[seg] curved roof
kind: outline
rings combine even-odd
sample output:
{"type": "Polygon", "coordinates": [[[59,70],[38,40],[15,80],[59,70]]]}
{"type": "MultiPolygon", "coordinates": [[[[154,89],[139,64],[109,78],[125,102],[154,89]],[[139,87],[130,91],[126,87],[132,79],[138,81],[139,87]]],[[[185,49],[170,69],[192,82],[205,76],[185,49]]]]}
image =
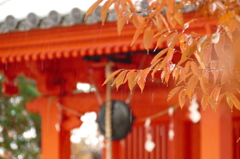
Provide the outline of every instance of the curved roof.
{"type": "MultiPolygon", "coordinates": [[[[53,27],[58,26],[69,26],[82,23],[88,24],[92,24],[96,23],[100,21],[100,7],[96,10],[94,14],[90,15],[84,22],[83,20],[86,11],[94,2],[94,0],[90,0],[82,2],[78,0],[60,0],[62,1],[54,0],[21,0],[22,1],[16,0],[0,0],[0,33],[3,33],[15,31],[25,31],[38,28],[44,29],[53,27]]],[[[107,21],[116,21],[116,16],[112,11],[112,14],[108,14],[107,21]]]]}
{"type": "Polygon", "coordinates": [[[55,10],[61,14],[62,15],[68,14],[71,10],[71,9],[76,7],[85,12],[95,1],[96,0],[88,0],[86,1],[78,0],[31,0],[0,0],[0,21],[2,21],[9,15],[13,15],[16,19],[21,20],[25,19],[29,13],[33,12],[41,18],[46,17],[51,10],[55,10]]]}
{"type": "MultiPolygon", "coordinates": [[[[140,50],[145,50],[140,37],[133,46],[130,46],[135,30],[134,26],[130,24],[125,24],[123,31],[120,36],[117,33],[116,22],[106,22],[103,26],[101,23],[89,24],[76,24],[72,26],[64,27],[57,27],[45,29],[33,29],[28,31],[18,32],[11,32],[3,34],[0,34],[0,62],[4,63],[8,61],[9,62],[16,62],[41,59],[40,60],[66,57],[66,58],[70,57],[100,55],[104,55],[117,53],[121,53],[140,50]]],[[[190,28],[189,27],[189,32],[193,31],[202,34],[210,33],[211,29],[210,25],[215,25],[217,22],[204,19],[201,21],[209,25],[204,26],[200,23],[192,24],[190,28]]],[[[189,13],[185,16],[186,22],[195,14],[189,13]]]]}
{"type": "MultiPolygon", "coordinates": [[[[92,24],[97,23],[101,21],[100,14],[101,6],[97,8],[97,10],[84,21],[83,19],[86,11],[96,0],[89,0],[85,1],[77,0],[60,0],[62,1],[56,0],[0,0],[0,33],[3,33],[17,31],[26,31],[37,28],[44,29],[59,26],[71,26],[77,24],[92,24]]],[[[116,21],[117,16],[112,9],[107,16],[106,21],[116,21]]],[[[135,4],[140,6],[141,8],[145,8],[146,6],[145,0],[132,0],[135,4]]],[[[183,8],[183,12],[188,12],[194,9],[190,6],[183,8]]]]}

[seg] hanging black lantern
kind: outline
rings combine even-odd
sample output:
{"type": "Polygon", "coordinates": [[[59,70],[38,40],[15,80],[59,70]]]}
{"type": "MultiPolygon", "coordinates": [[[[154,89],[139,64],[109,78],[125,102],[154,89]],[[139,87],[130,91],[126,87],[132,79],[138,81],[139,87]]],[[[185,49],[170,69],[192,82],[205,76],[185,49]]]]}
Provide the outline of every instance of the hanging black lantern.
{"type": "MultiPolygon", "coordinates": [[[[132,123],[134,119],[134,117],[129,107],[126,103],[119,101],[112,101],[112,139],[115,140],[119,140],[123,138],[131,131],[132,123]]],[[[103,104],[101,107],[100,111],[98,112],[97,121],[100,131],[104,136],[105,132],[105,112],[106,104],[103,104]]]]}

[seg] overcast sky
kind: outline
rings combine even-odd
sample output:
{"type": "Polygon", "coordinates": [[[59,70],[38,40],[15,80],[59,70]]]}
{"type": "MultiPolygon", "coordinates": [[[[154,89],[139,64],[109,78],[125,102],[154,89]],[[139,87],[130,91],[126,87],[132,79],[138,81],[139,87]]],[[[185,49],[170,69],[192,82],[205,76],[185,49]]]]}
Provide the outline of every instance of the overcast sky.
{"type": "Polygon", "coordinates": [[[90,5],[94,3],[97,0],[0,0],[0,21],[3,21],[6,17],[8,15],[12,15],[17,19],[24,19],[29,14],[27,13],[33,12],[39,16],[41,17],[44,16],[48,15],[48,14],[51,10],[55,10],[61,14],[66,14],[70,12],[72,8],[76,7],[82,10],[85,10],[90,7],[90,5]]]}

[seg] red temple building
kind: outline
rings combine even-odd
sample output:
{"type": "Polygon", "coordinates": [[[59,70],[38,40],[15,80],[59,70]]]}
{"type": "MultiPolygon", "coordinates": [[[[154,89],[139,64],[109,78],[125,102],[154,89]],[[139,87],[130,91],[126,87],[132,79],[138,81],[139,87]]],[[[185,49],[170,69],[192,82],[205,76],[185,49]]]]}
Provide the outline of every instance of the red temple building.
{"type": "MultiPolygon", "coordinates": [[[[147,67],[156,53],[152,52],[148,55],[144,49],[141,38],[132,46],[130,46],[135,29],[131,24],[126,24],[120,37],[117,33],[116,26],[116,17],[112,15],[108,17],[106,23],[102,25],[96,12],[84,22],[82,18],[85,14],[75,7],[69,15],[61,15],[55,11],[51,11],[47,17],[39,18],[33,13],[28,14],[26,19],[20,21],[9,15],[1,24],[0,31],[0,71],[8,78],[4,85],[4,93],[13,94],[17,91],[14,79],[21,74],[36,81],[38,90],[41,92],[42,96],[27,104],[28,110],[40,114],[42,122],[41,155],[43,159],[70,159],[70,131],[82,124],[77,113],[71,113],[68,109],[81,114],[92,111],[98,112],[102,103],[106,102],[106,86],[101,86],[105,79],[105,67],[109,61],[113,62],[112,71],[122,68],[131,69],[139,69],[147,67]],[[96,88],[98,92],[82,93],[75,93],[76,87],[78,82],[90,84],[96,88]],[[57,124],[60,129],[55,129],[57,124]]],[[[194,124],[190,118],[189,104],[182,109],[175,109],[173,113],[169,115],[168,111],[169,107],[174,106],[178,103],[177,98],[167,102],[167,96],[172,84],[167,87],[156,79],[153,83],[150,77],[142,94],[138,87],[131,94],[127,86],[121,86],[117,92],[113,87],[112,92],[112,100],[127,101],[136,119],[133,123],[132,131],[122,140],[113,142],[113,159],[240,159],[240,142],[236,142],[240,136],[240,112],[236,109],[232,113],[228,106],[223,104],[215,111],[209,107],[204,112],[201,108],[197,109],[201,115],[201,120],[194,124]],[[147,131],[143,124],[147,118],[152,118],[149,130],[156,147],[150,152],[146,151],[144,147],[147,131]],[[169,130],[174,131],[174,136],[170,135],[169,130]]],[[[189,30],[203,34],[211,33],[211,25],[215,25],[216,21],[201,20],[208,25],[192,24],[189,30]]],[[[189,19],[194,15],[188,12],[185,19],[189,19]]],[[[163,42],[161,48],[167,47],[163,42]]]]}

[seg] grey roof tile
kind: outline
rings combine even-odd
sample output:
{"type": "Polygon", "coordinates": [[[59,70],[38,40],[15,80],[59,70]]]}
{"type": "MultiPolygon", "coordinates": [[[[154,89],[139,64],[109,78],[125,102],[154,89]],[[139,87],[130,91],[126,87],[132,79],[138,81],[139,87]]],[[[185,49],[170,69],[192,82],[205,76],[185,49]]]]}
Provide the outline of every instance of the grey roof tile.
{"type": "MultiPolygon", "coordinates": [[[[101,8],[99,7],[93,14],[89,15],[85,21],[84,20],[85,12],[82,11],[78,8],[73,8],[68,14],[62,15],[57,12],[57,11],[53,10],[49,12],[48,16],[40,18],[39,16],[34,13],[29,13],[26,17],[25,19],[19,20],[14,17],[11,15],[7,16],[3,22],[0,22],[0,33],[12,32],[21,31],[27,31],[33,29],[44,29],[51,28],[57,26],[69,26],[77,24],[92,24],[97,23],[101,21],[100,14],[100,12],[101,8]]],[[[117,17],[117,15],[112,11],[111,10],[111,14],[108,15],[106,21],[116,21],[117,17]]]]}

